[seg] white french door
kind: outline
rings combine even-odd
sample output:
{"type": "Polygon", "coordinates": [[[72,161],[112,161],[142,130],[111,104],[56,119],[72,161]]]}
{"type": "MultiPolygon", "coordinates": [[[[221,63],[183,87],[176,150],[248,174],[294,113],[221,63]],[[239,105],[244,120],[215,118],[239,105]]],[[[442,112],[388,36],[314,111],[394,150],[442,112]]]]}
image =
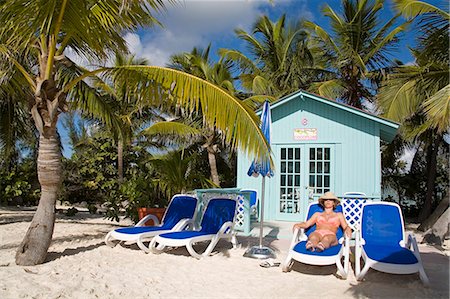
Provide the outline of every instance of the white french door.
{"type": "Polygon", "coordinates": [[[324,145],[320,144],[305,144],[301,145],[276,145],[277,176],[277,189],[276,220],[299,221],[304,214],[308,204],[310,197],[332,190],[334,186],[333,166],[334,154],[334,146],[328,144],[324,145]]]}

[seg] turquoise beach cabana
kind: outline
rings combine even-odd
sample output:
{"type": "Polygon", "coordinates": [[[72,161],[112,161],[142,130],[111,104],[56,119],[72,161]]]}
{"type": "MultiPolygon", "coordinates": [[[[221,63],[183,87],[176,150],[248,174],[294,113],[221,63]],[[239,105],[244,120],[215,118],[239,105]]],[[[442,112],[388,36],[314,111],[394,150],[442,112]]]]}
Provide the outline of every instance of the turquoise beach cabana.
{"type": "MultiPolygon", "coordinates": [[[[271,104],[272,126],[272,147],[275,169],[274,177],[267,181],[265,191],[264,220],[297,221],[304,218],[309,203],[315,200],[326,191],[333,191],[338,197],[349,191],[364,192],[369,199],[381,200],[381,155],[380,144],[382,140],[388,142],[392,141],[396,134],[399,124],[353,107],[300,90],[271,104]]],[[[238,153],[237,187],[255,189],[261,192],[260,180],[247,176],[247,171],[252,161],[246,154],[238,153]]]]}

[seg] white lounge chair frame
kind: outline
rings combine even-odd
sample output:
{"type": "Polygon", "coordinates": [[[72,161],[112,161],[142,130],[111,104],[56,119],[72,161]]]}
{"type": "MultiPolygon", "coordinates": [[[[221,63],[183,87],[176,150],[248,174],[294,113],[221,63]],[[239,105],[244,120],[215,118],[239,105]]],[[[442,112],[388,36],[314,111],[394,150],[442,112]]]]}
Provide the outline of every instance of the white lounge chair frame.
{"type": "MultiPolygon", "coordinates": [[[[181,247],[185,246],[190,254],[192,256],[197,259],[201,259],[210,255],[220,239],[229,239],[233,246],[233,248],[237,248],[237,242],[236,237],[233,230],[236,216],[236,208],[233,219],[234,220],[223,223],[221,227],[217,233],[213,234],[203,235],[195,237],[183,239],[175,239],[165,238],[159,235],[153,238],[149,246],[150,250],[154,253],[158,254],[163,252],[166,247],[181,247]],[[211,242],[203,253],[199,253],[194,250],[193,246],[198,243],[209,241],[211,242]]],[[[224,199],[236,201],[235,199],[224,198],[224,199]]],[[[208,200],[208,204],[212,200],[217,198],[213,198],[208,200]]],[[[237,201],[235,206],[237,207],[237,201]]],[[[205,212],[208,206],[204,210],[205,212]]],[[[199,228],[197,231],[201,229],[199,228]]]]}
{"type": "MultiPolygon", "coordinates": [[[[197,212],[197,208],[192,218],[185,218],[180,220],[172,229],[168,230],[158,230],[136,234],[129,234],[118,232],[115,230],[110,231],[105,238],[105,244],[109,246],[109,247],[113,247],[119,243],[123,242],[127,245],[137,243],[139,248],[147,253],[151,250],[143,242],[149,242],[156,235],[165,233],[169,232],[180,231],[188,229],[193,227],[193,222],[197,212]]],[[[155,227],[162,225],[156,215],[148,214],[139,221],[134,227],[143,227],[148,220],[153,220],[155,227]]],[[[184,194],[177,194],[172,198],[171,203],[177,197],[187,196],[196,198],[192,195],[184,194]]],[[[167,208],[166,211],[162,219],[164,219],[168,210],[167,208]]]]}
{"type": "MultiPolygon", "coordinates": [[[[420,279],[426,286],[430,283],[423,267],[416,239],[413,235],[409,234],[407,239],[407,243],[405,245],[405,233],[403,216],[400,208],[396,203],[386,202],[370,202],[365,204],[363,208],[370,205],[383,205],[396,207],[400,216],[403,237],[399,244],[402,247],[411,250],[418,262],[415,264],[395,264],[379,262],[368,257],[363,247],[366,243],[362,236],[362,231],[359,231],[356,241],[355,254],[356,263],[355,264],[355,272],[357,280],[362,280],[370,268],[386,273],[397,274],[411,274],[419,272],[420,279]],[[361,271],[359,261],[362,257],[365,263],[363,268],[361,271]]],[[[364,208],[362,212],[362,218],[364,215],[364,208]]]]}
{"type": "MultiPolygon", "coordinates": [[[[308,237],[305,233],[305,229],[295,229],[293,237],[290,245],[288,254],[282,266],[282,272],[289,272],[293,264],[294,260],[305,264],[322,266],[323,265],[331,265],[336,264],[338,271],[342,278],[346,279],[348,275],[349,259],[349,254],[350,250],[349,243],[349,238],[343,232],[343,236],[338,240],[339,244],[342,244],[340,251],[336,255],[328,256],[319,256],[307,254],[300,253],[293,250],[297,243],[308,240],[308,237]],[[341,261],[344,256],[344,263],[341,261]]],[[[308,209],[307,216],[312,205],[319,205],[316,201],[315,203],[309,203],[308,209]]]]}

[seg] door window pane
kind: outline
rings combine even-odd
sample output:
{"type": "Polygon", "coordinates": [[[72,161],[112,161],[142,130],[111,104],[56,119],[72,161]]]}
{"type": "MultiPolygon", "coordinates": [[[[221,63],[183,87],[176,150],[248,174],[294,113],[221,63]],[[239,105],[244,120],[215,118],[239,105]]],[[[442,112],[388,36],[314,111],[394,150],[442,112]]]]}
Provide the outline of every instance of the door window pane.
{"type": "Polygon", "coordinates": [[[315,173],[315,162],[310,162],[310,167],[309,172],[311,173],[315,173]]]}
{"type": "Polygon", "coordinates": [[[324,173],[330,173],[330,162],[324,162],[324,173]]]}
{"type": "Polygon", "coordinates": [[[286,172],[286,162],[281,162],[281,172],[284,173],[286,172]]]}
{"type": "Polygon", "coordinates": [[[330,148],[326,148],[324,149],[325,155],[324,160],[330,160],[330,148]]]}
{"type": "Polygon", "coordinates": [[[281,159],[284,160],[286,159],[286,150],[287,149],[283,148],[281,150],[281,159]]]}
{"type": "Polygon", "coordinates": [[[322,173],[322,162],[317,162],[317,173],[322,173]]]}
{"type": "Polygon", "coordinates": [[[300,173],[300,162],[295,162],[295,173],[300,173]]]}
{"type": "Polygon", "coordinates": [[[295,158],[296,160],[300,160],[300,148],[296,148],[295,151],[295,158]]]}
{"type": "Polygon", "coordinates": [[[330,176],[328,175],[324,175],[324,187],[330,187],[330,176]]]}
{"type": "Polygon", "coordinates": [[[290,148],[288,150],[288,159],[293,159],[293,150],[294,149],[290,148]]]}
{"type": "Polygon", "coordinates": [[[313,160],[311,161],[315,160],[315,148],[310,148],[310,160],[313,160]]]}
{"type": "Polygon", "coordinates": [[[309,178],[309,186],[311,187],[315,187],[315,177],[314,175],[310,175],[309,178]]]}
{"type": "Polygon", "coordinates": [[[322,152],[322,148],[318,148],[317,151],[317,160],[322,160],[323,159],[322,152]]]}

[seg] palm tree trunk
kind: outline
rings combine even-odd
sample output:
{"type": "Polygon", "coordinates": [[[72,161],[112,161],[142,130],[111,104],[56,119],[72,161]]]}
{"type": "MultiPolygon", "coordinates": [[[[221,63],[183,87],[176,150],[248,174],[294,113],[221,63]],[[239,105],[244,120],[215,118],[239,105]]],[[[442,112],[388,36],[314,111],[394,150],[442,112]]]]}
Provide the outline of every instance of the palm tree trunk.
{"type": "Polygon", "coordinates": [[[425,221],[431,214],[432,210],[432,206],[434,193],[436,176],[437,172],[437,155],[441,139],[440,136],[434,136],[428,147],[427,152],[427,159],[426,157],[427,165],[427,182],[426,186],[427,190],[425,201],[423,206],[419,214],[418,221],[421,222],[425,221]]]}
{"type": "Polygon", "coordinates": [[[118,141],[118,179],[120,185],[123,181],[123,141],[124,140],[120,139],[118,141]]]}
{"type": "Polygon", "coordinates": [[[208,146],[207,148],[209,165],[210,165],[211,178],[214,184],[220,187],[220,181],[218,173],[217,166],[215,151],[213,147],[212,146],[208,146]]]}
{"type": "Polygon", "coordinates": [[[208,136],[206,136],[206,142],[202,147],[206,149],[208,154],[208,159],[210,167],[211,180],[212,180],[214,184],[220,187],[220,181],[218,172],[217,167],[217,163],[216,156],[218,145],[214,144],[215,134],[213,133],[208,136]]]}
{"type": "Polygon", "coordinates": [[[38,177],[41,187],[41,195],[38,207],[26,234],[16,253],[16,264],[21,265],[36,265],[44,262],[47,254],[48,249],[51,243],[55,219],[55,205],[62,179],[61,155],[59,138],[56,132],[56,123],[54,128],[49,128],[51,132],[46,131],[45,138],[42,133],[39,141],[38,164],[37,162],[38,172],[38,177]]]}

